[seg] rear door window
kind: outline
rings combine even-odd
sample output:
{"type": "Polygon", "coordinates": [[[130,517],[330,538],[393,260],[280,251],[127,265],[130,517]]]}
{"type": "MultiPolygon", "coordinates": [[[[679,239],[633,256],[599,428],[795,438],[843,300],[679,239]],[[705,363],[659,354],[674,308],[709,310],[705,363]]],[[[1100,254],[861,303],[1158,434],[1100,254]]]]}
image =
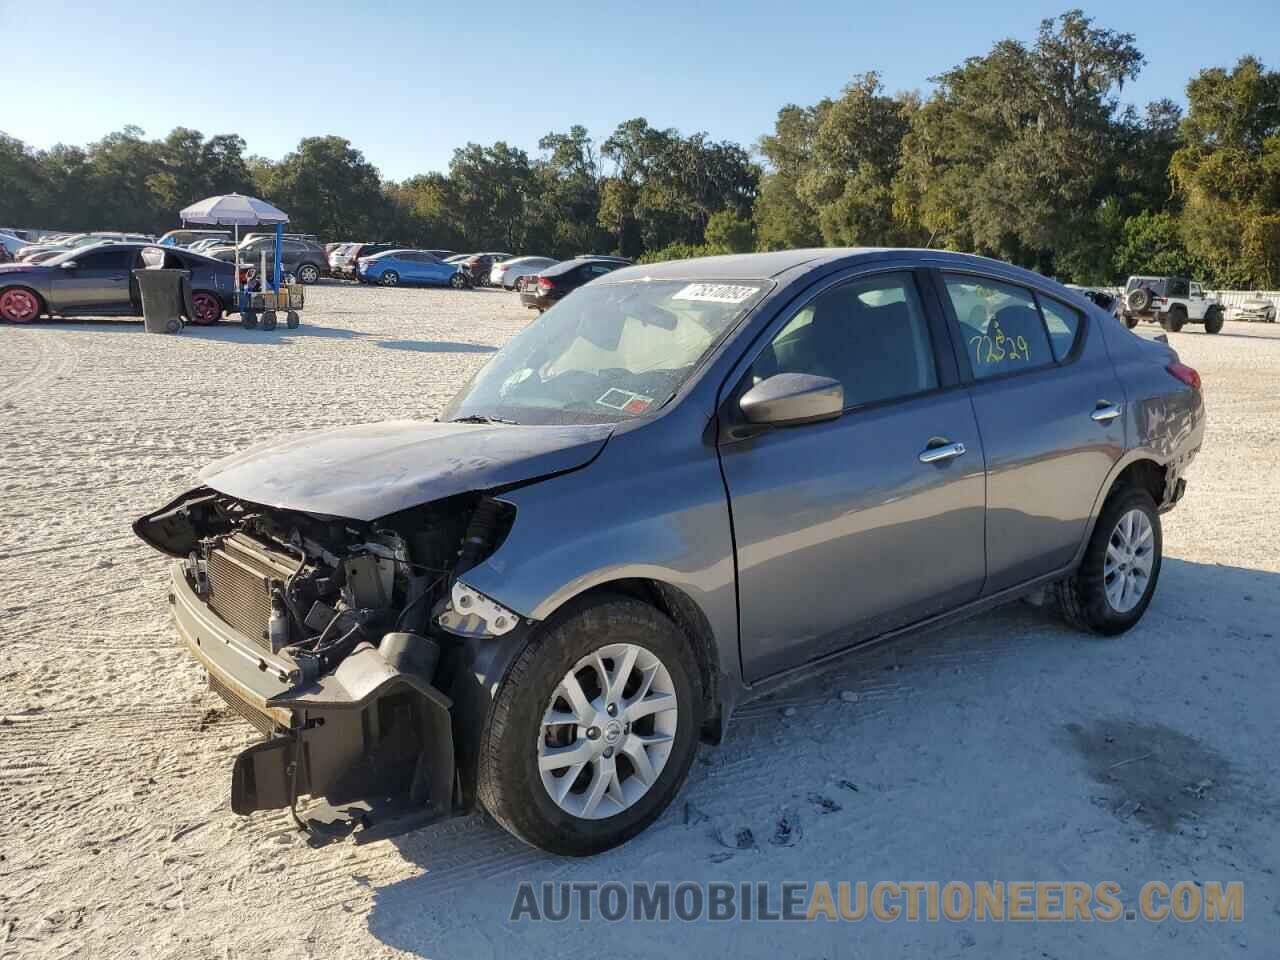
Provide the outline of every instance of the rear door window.
{"type": "Polygon", "coordinates": [[[979,380],[1001,375],[1021,372],[1052,364],[1055,358],[1035,300],[1028,290],[991,279],[945,274],[945,284],[961,330],[963,341],[975,378],[979,380]]]}

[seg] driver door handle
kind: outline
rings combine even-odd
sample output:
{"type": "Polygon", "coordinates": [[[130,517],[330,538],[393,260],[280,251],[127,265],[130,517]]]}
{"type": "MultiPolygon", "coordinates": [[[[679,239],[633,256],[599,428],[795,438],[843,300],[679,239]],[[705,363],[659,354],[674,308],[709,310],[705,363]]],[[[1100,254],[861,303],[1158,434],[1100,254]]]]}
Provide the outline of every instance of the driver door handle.
{"type": "Polygon", "coordinates": [[[1091,414],[1091,418],[1097,422],[1108,422],[1121,416],[1122,410],[1120,405],[1113,404],[1105,400],[1099,400],[1095,409],[1091,414]]]}
{"type": "Polygon", "coordinates": [[[918,455],[919,462],[927,464],[949,460],[964,455],[967,450],[962,442],[952,442],[928,447],[918,455]]]}

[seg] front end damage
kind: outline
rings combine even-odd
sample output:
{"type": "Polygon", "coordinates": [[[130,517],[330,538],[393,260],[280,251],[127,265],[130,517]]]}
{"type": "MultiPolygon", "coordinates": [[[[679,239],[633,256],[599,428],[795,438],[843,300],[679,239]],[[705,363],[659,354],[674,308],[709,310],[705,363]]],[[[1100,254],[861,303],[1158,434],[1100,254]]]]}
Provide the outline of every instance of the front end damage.
{"type": "Polygon", "coordinates": [[[477,703],[476,645],[527,629],[520,617],[467,586],[461,575],[495,550],[510,527],[513,509],[501,500],[474,494],[458,495],[368,522],[256,505],[202,486],[134,524],[137,535],[172,558],[170,601],[182,641],[207,670],[210,688],[265,736],[235,759],[232,777],[232,807],[237,814],[294,807],[302,796],[325,800],[331,809],[362,800],[381,806],[403,804],[432,818],[450,814],[468,795],[456,757],[455,699],[477,703]]]}

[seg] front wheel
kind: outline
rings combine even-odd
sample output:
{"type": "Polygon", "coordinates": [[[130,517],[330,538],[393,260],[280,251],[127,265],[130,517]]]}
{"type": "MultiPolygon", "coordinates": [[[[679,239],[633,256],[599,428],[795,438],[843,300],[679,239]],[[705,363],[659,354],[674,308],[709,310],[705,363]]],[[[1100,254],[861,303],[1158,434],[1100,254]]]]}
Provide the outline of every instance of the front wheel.
{"type": "Polygon", "coordinates": [[[466,289],[467,285],[467,281],[465,275],[460,271],[454,273],[451,277],[449,282],[451,287],[456,290],[466,289]]]}
{"type": "Polygon", "coordinates": [[[1110,497],[1099,517],[1077,573],[1056,585],[1058,605],[1066,620],[1076,627],[1105,635],[1116,635],[1129,629],[1141,619],[1154,594],[1162,563],[1162,533],[1159,515],[1150,493],[1140,488],[1128,488],[1110,497]]]}
{"type": "Polygon", "coordinates": [[[261,316],[261,325],[263,330],[270,331],[275,330],[277,326],[277,317],[275,311],[264,311],[261,316]]]}
{"type": "Polygon", "coordinates": [[[585,856],[622,844],[650,825],[670,803],[684,780],[696,752],[701,716],[701,681],[687,638],[668,618],[648,604],[607,594],[577,604],[538,627],[499,689],[481,740],[477,792],[484,806],[504,828],[527,843],[560,855],[585,856]]]}

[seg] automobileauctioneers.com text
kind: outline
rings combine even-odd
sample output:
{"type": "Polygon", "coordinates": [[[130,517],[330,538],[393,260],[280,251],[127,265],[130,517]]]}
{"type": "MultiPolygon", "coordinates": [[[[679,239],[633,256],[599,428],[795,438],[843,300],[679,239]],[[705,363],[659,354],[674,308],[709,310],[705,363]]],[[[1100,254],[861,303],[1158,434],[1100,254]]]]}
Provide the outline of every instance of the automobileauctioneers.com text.
{"type": "Polygon", "coordinates": [[[1244,883],[1184,880],[1171,883],[1155,880],[1144,884],[1129,898],[1118,882],[1046,881],[919,881],[761,882],[605,882],[520,883],[512,907],[510,921],[622,920],[747,921],[1013,922],[1111,922],[1123,920],[1241,922],[1244,918],[1244,883]]]}

